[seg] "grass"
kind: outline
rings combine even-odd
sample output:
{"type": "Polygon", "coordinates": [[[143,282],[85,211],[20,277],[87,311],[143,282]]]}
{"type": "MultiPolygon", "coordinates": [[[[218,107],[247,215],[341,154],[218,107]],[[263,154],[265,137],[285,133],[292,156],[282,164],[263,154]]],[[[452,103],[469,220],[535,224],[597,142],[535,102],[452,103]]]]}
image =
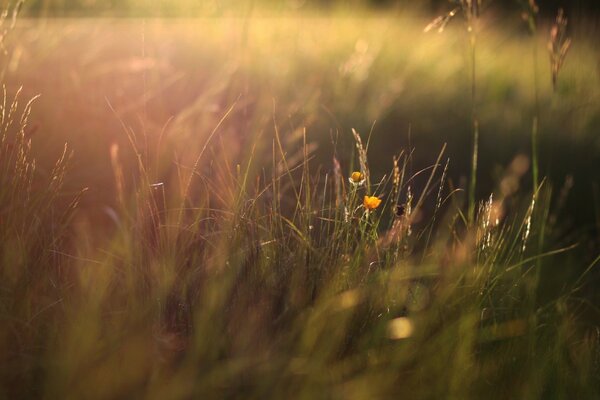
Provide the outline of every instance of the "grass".
{"type": "Polygon", "coordinates": [[[532,53],[530,40],[521,43],[518,29],[497,30],[495,16],[488,16],[478,34],[478,119],[481,125],[477,190],[470,193],[460,178],[470,174],[471,104],[456,101],[470,96],[469,48],[460,25],[448,25],[445,35],[422,35],[427,20],[406,16],[360,18],[297,17],[178,21],[148,20],[21,21],[7,39],[6,98],[2,106],[0,157],[0,396],[8,398],[399,398],[599,398],[600,326],[596,293],[598,255],[593,198],[587,192],[598,177],[590,167],[598,157],[594,123],[599,115],[593,45],[581,39],[566,59],[554,93],[549,70],[535,84],[517,59],[532,53]],[[539,172],[548,176],[533,185],[530,169],[531,113],[534,96],[539,107],[539,172]],[[469,218],[471,196],[479,199],[469,218]],[[565,170],[573,175],[562,183],[565,170]]]}

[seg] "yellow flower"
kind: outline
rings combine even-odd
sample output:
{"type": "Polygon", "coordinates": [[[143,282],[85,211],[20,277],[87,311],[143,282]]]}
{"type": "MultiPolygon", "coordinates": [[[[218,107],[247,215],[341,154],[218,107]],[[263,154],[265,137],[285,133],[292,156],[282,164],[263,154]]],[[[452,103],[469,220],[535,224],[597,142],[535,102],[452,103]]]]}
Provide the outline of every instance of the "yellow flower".
{"type": "Polygon", "coordinates": [[[382,200],[377,197],[373,196],[369,196],[365,195],[364,197],[363,206],[368,210],[373,210],[377,208],[380,204],[382,200]]]}
{"type": "Polygon", "coordinates": [[[364,175],[362,172],[356,171],[354,172],[353,172],[349,178],[349,181],[352,185],[357,186],[361,185],[364,183],[365,179],[364,175]]]}

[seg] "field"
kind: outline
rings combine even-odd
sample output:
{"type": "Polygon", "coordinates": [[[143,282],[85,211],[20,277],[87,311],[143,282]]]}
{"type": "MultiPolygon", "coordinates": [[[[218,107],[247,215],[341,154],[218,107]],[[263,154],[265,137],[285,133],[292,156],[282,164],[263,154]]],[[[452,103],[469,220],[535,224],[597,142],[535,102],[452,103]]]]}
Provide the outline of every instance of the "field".
{"type": "Polygon", "coordinates": [[[243,15],[186,18],[24,17],[5,19],[1,70],[5,93],[0,123],[0,398],[300,398],[304,399],[473,398],[600,398],[600,297],[597,291],[600,257],[600,74],[599,26],[595,17],[569,19],[564,38],[556,37],[554,78],[548,47],[554,19],[530,14],[530,26],[517,15],[492,8],[476,16],[461,8],[444,29],[425,29],[435,16],[401,9],[272,12],[256,8],[243,15]]]}

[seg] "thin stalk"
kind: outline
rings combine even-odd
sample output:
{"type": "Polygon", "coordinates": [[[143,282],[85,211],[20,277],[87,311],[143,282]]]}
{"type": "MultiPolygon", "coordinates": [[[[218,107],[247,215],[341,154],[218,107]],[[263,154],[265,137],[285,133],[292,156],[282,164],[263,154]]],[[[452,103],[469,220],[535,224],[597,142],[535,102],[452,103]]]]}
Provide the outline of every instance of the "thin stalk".
{"type": "Polygon", "coordinates": [[[469,21],[470,42],[471,56],[471,86],[472,108],[473,138],[473,142],[471,164],[471,172],[468,195],[468,222],[470,226],[474,223],[476,199],[475,200],[476,186],[478,155],[479,127],[477,118],[476,99],[477,88],[476,85],[476,32],[473,24],[469,21]]]}
{"type": "Polygon", "coordinates": [[[539,120],[537,114],[533,119],[531,140],[532,152],[532,171],[533,187],[535,191],[539,184],[538,153],[537,149],[538,145],[538,128],[539,120]]]}
{"type": "Polygon", "coordinates": [[[534,192],[538,189],[539,181],[538,143],[539,117],[540,113],[539,102],[539,91],[538,68],[538,57],[537,34],[536,8],[532,8],[529,13],[529,27],[532,38],[533,76],[534,88],[534,116],[532,126],[532,135],[531,139],[532,153],[532,168],[533,188],[534,192]]]}

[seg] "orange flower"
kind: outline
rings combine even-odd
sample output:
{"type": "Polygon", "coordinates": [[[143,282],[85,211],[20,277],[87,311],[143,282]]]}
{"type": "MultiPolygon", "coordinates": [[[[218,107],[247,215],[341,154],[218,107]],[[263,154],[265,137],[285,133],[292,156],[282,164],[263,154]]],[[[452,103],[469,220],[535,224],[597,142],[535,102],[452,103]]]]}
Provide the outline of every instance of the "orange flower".
{"type": "Polygon", "coordinates": [[[349,181],[352,185],[357,186],[361,185],[364,183],[365,179],[364,175],[362,172],[356,171],[354,172],[353,172],[349,178],[349,181]]]}
{"type": "Polygon", "coordinates": [[[363,206],[368,210],[373,210],[377,208],[381,203],[382,200],[377,197],[373,196],[369,196],[365,195],[364,197],[363,206]]]}

